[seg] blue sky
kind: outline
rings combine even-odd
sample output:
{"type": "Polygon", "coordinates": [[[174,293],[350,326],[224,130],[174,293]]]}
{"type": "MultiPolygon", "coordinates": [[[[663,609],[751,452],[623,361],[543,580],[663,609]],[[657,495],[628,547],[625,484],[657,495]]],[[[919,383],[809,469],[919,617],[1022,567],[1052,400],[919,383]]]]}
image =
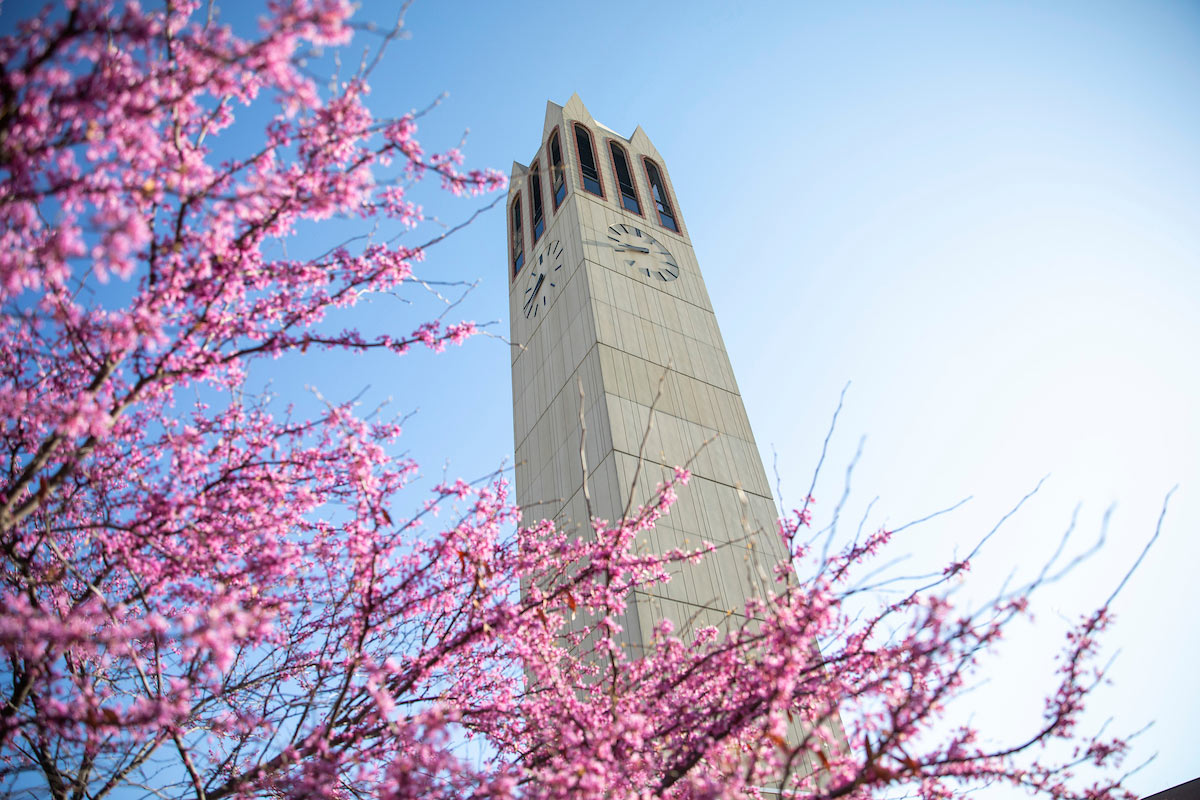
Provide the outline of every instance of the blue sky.
{"type": "MultiPolygon", "coordinates": [[[[989,684],[966,701],[970,711],[998,732],[1030,722],[1064,626],[1106,598],[1151,535],[1165,494],[1178,482],[1161,538],[1116,604],[1117,622],[1108,639],[1114,685],[1098,691],[1091,719],[1128,732],[1155,722],[1137,741],[1133,762],[1159,754],[1129,785],[1144,795],[1198,776],[1192,743],[1200,736],[1200,690],[1193,676],[1200,653],[1196,533],[1200,519],[1200,368],[1200,6],[1185,3],[969,4],[640,3],[491,5],[427,1],[409,11],[410,40],[395,48],[395,90],[412,106],[446,90],[450,96],[424,128],[451,137],[469,125],[471,161],[501,166],[529,159],[539,143],[544,103],[578,93],[596,118],[623,134],[642,124],[667,162],[768,471],[777,455],[785,503],[804,495],[839,391],[852,383],[817,496],[826,513],[835,504],[861,435],[867,437],[844,514],[855,522],[874,497],[873,522],[895,526],[972,496],[958,512],[912,531],[898,547],[915,566],[963,553],[1045,475],[1043,489],[987,544],[975,573],[980,597],[1011,575],[1028,578],[1050,555],[1077,512],[1072,553],[1092,546],[1111,507],[1105,548],[1042,596],[1034,622],[1017,630],[989,667],[989,684]]],[[[511,452],[507,353],[499,342],[478,342],[439,368],[453,399],[436,413],[489,421],[466,436],[432,443],[429,454],[483,466],[511,452]],[[477,371],[481,391],[466,397],[450,388],[462,363],[477,371]]],[[[506,315],[503,220],[495,213],[429,264],[486,278],[471,300],[478,320],[506,315]]]]}
{"type": "MultiPolygon", "coordinates": [[[[971,711],[999,732],[1031,721],[1064,625],[1106,598],[1152,533],[1165,493],[1178,483],[1160,540],[1116,604],[1117,622],[1108,639],[1114,684],[1096,693],[1092,722],[1112,716],[1114,732],[1155,724],[1139,738],[1133,762],[1158,754],[1129,784],[1142,796],[1198,776],[1194,742],[1200,738],[1200,631],[1191,610],[1200,606],[1200,420],[1200,6],[1188,3],[591,3],[493,3],[423,0],[407,13],[408,40],[396,43],[374,76],[372,101],[379,113],[402,113],[450,94],[420,125],[427,150],[449,147],[469,128],[468,164],[506,169],[537,150],[546,100],[564,103],[576,91],[597,119],[627,136],[641,123],[665,159],[768,471],[776,459],[785,503],[804,496],[841,388],[852,382],[817,495],[818,520],[836,504],[861,436],[867,436],[844,514],[856,522],[874,497],[872,523],[894,527],[972,496],[958,512],[912,530],[897,547],[915,567],[961,555],[1046,474],[1041,492],[990,541],[975,572],[981,597],[1011,575],[1028,578],[1049,556],[1077,512],[1073,553],[1090,547],[1112,507],[1105,548],[1042,596],[1036,621],[1019,629],[988,667],[991,682],[967,701],[971,711]]],[[[397,412],[418,408],[404,443],[432,476],[485,474],[512,456],[508,344],[482,337],[446,355],[285,361],[272,377],[284,397],[314,385],[334,400],[364,391],[364,406],[392,396],[397,412]]],[[[420,272],[429,279],[481,281],[452,315],[508,327],[504,219],[497,209],[434,250],[420,272]]],[[[355,313],[410,331],[424,309],[380,297],[355,313]]],[[[448,222],[465,218],[474,205],[429,201],[448,222]]],[[[366,0],[362,16],[387,21],[396,4],[366,0]]],[[[5,24],[26,4],[4,3],[5,24]]]]}

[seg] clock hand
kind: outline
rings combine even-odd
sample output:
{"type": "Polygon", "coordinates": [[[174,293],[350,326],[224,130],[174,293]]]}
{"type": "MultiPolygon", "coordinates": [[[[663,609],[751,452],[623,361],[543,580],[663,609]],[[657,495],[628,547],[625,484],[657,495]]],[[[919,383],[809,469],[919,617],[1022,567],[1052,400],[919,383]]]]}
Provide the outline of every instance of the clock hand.
{"type": "Polygon", "coordinates": [[[613,248],[617,252],[636,252],[648,254],[650,253],[650,249],[639,247],[628,246],[621,248],[613,248]]]}
{"type": "Polygon", "coordinates": [[[541,286],[545,279],[545,275],[541,274],[534,286],[530,291],[530,296],[525,302],[524,306],[529,306],[531,307],[536,300],[541,286]]]}

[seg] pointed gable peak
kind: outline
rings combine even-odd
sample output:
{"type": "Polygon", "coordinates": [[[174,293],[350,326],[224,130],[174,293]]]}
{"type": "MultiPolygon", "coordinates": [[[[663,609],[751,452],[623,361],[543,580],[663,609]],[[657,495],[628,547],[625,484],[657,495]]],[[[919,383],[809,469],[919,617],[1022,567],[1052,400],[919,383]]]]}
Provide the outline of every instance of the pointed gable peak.
{"type": "Polygon", "coordinates": [[[574,93],[563,108],[564,116],[583,121],[595,123],[595,120],[585,106],[577,93],[574,93]]]}
{"type": "Polygon", "coordinates": [[[514,161],[510,172],[509,183],[509,196],[519,189],[520,181],[528,172],[528,168],[518,162],[514,161]]]}
{"type": "Polygon", "coordinates": [[[640,152],[653,158],[657,161],[661,161],[661,156],[645,132],[641,125],[638,125],[633,134],[629,140],[634,147],[640,152]]]}
{"type": "Polygon", "coordinates": [[[547,101],[545,115],[542,137],[543,144],[549,139],[551,131],[557,126],[562,123],[564,115],[564,107],[552,101],[547,101]]]}

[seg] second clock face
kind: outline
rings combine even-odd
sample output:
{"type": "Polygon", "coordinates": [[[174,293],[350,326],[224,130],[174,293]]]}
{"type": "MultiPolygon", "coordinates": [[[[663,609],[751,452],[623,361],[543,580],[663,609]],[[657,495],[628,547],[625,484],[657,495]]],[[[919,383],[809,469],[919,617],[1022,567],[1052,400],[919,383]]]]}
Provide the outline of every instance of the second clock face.
{"type": "Polygon", "coordinates": [[[544,310],[548,305],[551,294],[562,281],[562,270],[564,263],[564,248],[560,241],[554,240],[533,259],[524,292],[522,311],[527,319],[537,317],[540,310],[544,310]]]}
{"type": "Polygon", "coordinates": [[[668,249],[649,234],[633,225],[619,223],[608,227],[607,235],[616,254],[618,262],[649,277],[655,277],[664,281],[671,281],[679,277],[680,268],[668,249]]]}

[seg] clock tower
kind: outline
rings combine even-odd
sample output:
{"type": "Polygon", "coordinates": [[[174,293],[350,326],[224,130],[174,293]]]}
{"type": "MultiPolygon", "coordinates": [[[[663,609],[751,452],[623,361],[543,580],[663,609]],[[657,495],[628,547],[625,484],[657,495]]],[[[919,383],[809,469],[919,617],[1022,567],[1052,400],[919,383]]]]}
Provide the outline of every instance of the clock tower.
{"type": "Polygon", "coordinates": [[[746,600],[767,591],[771,568],[785,553],[776,531],[777,511],[666,164],[640,126],[627,138],[596,122],[576,95],[564,106],[548,102],[541,140],[527,165],[513,164],[507,211],[517,501],[523,510],[523,525],[551,517],[561,526],[588,526],[585,475],[593,515],[618,520],[632,497],[633,508],[647,501],[677,465],[691,464],[692,481],[678,488],[678,502],[638,544],[655,552],[712,542],[718,549],[697,564],[678,565],[669,583],[638,592],[623,623],[627,652],[639,653],[658,619],[669,617],[681,632],[704,624],[724,628],[740,625],[746,600]]]}

